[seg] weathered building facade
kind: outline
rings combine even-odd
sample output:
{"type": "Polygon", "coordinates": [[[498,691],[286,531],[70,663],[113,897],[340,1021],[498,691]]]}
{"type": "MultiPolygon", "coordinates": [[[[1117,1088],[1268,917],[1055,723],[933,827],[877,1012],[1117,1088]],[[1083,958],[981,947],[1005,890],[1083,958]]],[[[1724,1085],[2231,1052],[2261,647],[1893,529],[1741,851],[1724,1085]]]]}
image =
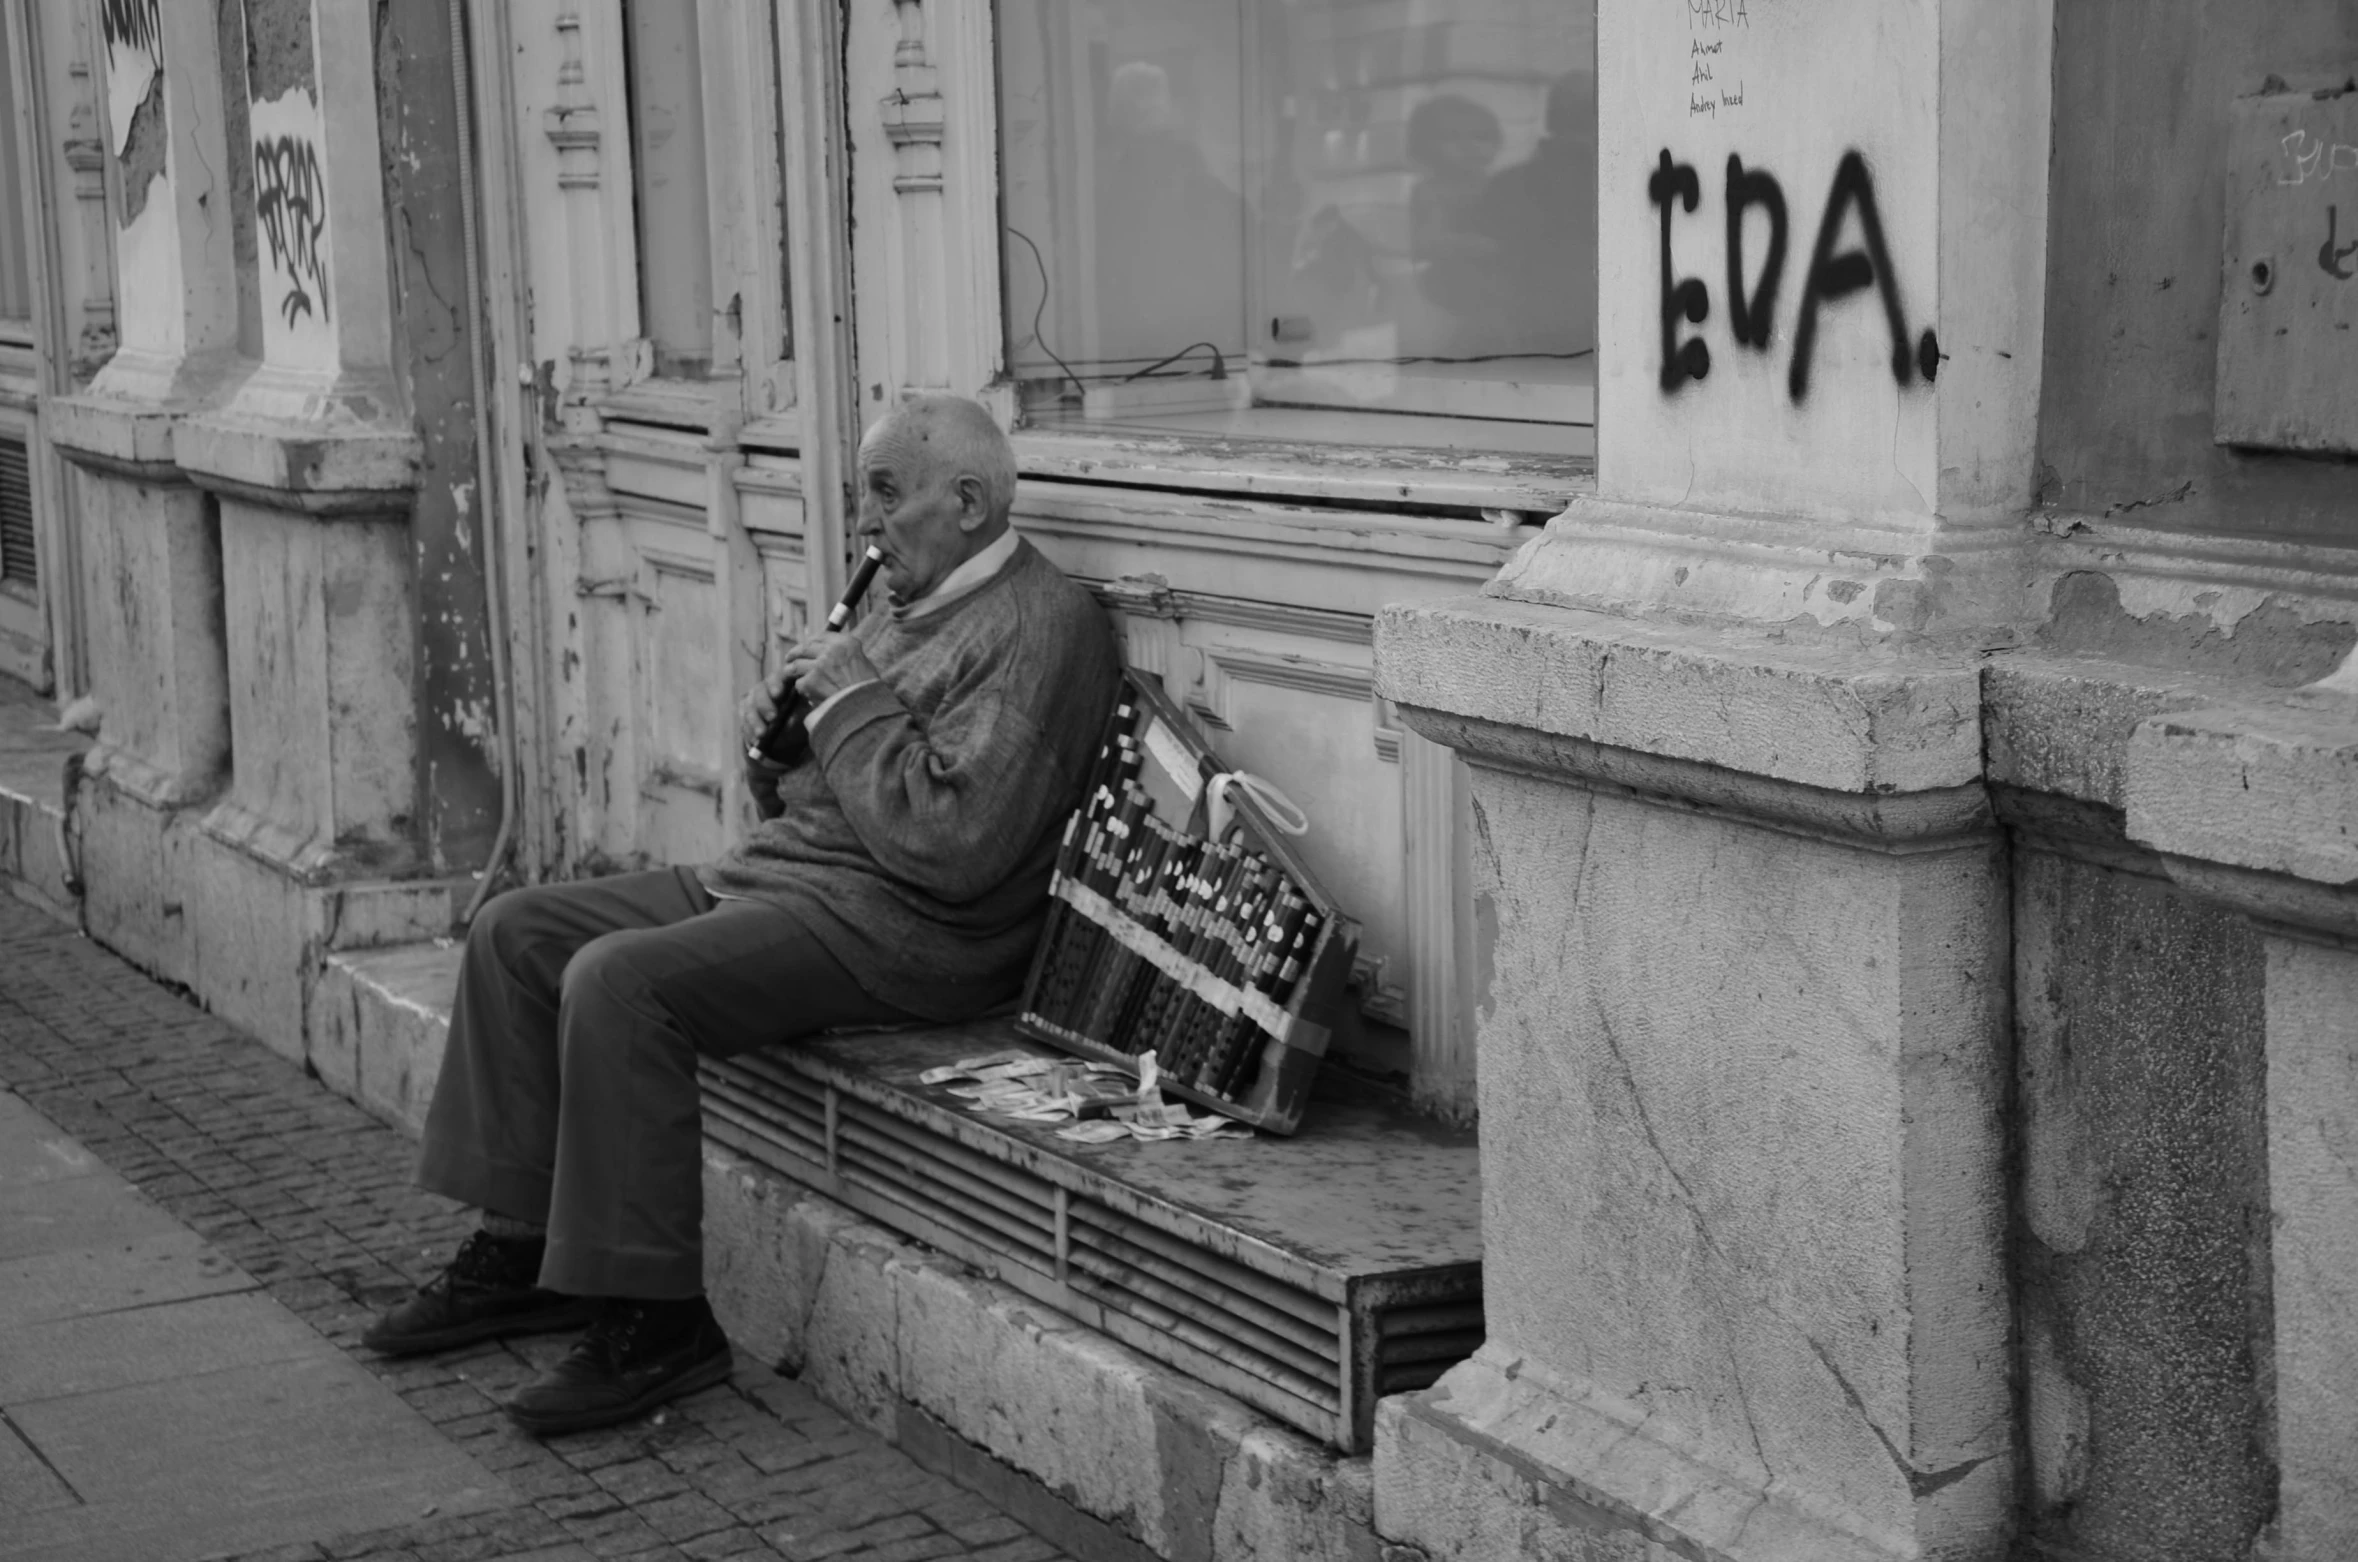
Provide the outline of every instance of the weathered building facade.
{"type": "Polygon", "coordinates": [[[100,717],[64,811],[90,932],[327,1073],[321,971],[334,952],[442,937],[484,884],[707,856],[745,809],[727,735],[776,629],[821,617],[845,578],[847,472],[861,428],[910,390],[980,395],[1011,427],[1026,476],[1017,525],[1117,613],[1132,664],[1162,677],[1223,753],[1306,805],[1310,861],[1363,923],[1356,1029],[1335,1062],[1481,1134],[1487,1345],[1433,1389],[1380,1407],[1372,1534],[1441,1558],[2331,1558],[2358,1544],[2358,258],[2358,16],[2337,0],[2272,5],[1732,0],[1368,0],[1212,7],[1158,0],[0,0],[0,671],[100,717]]]}

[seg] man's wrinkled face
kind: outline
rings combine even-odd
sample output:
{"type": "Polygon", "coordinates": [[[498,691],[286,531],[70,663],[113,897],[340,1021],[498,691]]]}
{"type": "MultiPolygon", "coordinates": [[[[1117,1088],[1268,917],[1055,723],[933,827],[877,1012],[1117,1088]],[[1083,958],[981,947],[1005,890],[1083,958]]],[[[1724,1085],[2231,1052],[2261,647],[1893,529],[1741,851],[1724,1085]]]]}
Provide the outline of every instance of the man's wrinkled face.
{"type": "Polygon", "coordinates": [[[937,458],[926,427],[896,415],[876,425],[863,440],[860,452],[861,494],[858,525],[859,541],[883,548],[882,578],[894,599],[910,603],[929,592],[970,554],[970,535],[986,518],[980,502],[980,484],[971,478],[962,483],[946,462],[937,458]]]}

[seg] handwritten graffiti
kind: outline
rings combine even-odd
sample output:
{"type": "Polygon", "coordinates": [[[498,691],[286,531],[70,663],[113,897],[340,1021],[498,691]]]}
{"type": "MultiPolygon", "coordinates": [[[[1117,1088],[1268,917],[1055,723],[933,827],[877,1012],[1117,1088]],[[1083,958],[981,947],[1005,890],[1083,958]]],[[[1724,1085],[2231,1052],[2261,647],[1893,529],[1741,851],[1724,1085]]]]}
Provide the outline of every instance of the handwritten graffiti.
{"type": "Polygon", "coordinates": [[[2290,178],[2280,173],[2275,181],[2281,185],[2300,185],[2311,179],[2329,179],[2339,172],[2358,176],[2358,144],[2331,143],[2311,137],[2306,129],[2296,129],[2281,139],[2281,143],[2291,164],[2290,178]]]}
{"type": "Polygon", "coordinates": [[[162,50],[160,31],[160,0],[100,0],[100,15],[103,36],[110,53],[138,51],[160,59],[162,50]]]}
{"type": "Polygon", "coordinates": [[[2358,274],[2342,263],[2358,253],[2358,239],[2346,244],[2338,244],[2338,206],[2329,205],[2327,209],[2328,224],[2326,237],[2318,252],[2318,265],[2329,275],[2339,280],[2349,280],[2358,274]]]}
{"type": "MultiPolygon", "coordinates": [[[[1793,334],[1787,388],[1795,405],[1807,399],[1822,309],[1871,288],[1876,291],[1891,342],[1890,364],[1896,383],[1905,388],[1918,374],[1929,384],[1939,372],[1938,337],[1929,327],[1910,343],[1897,273],[1888,251],[1870,169],[1855,149],[1841,158],[1830,186],[1802,288],[1793,334]],[[1844,234],[1855,225],[1860,244],[1843,249],[1844,234]]],[[[1738,345],[1765,353],[1773,341],[1773,317],[1787,252],[1789,216],[1782,186],[1773,175],[1731,154],[1726,168],[1725,207],[1728,304],[1731,329],[1738,345]],[[1746,288],[1744,218],[1755,207],[1769,220],[1769,239],[1757,281],[1746,288]]],[[[1700,203],[1700,176],[1664,148],[1648,184],[1649,199],[1659,209],[1663,363],[1659,383],[1666,394],[1708,374],[1710,349],[1700,337],[1679,338],[1678,319],[1699,325],[1709,317],[1708,287],[1700,278],[1676,276],[1673,245],[1673,206],[1692,214],[1700,203]]]]}
{"type": "Polygon", "coordinates": [[[289,327],[299,318],[313,313],[314,289],[319,319],[328,319],[327,276],[320,242],[327,228],[324,189],[315,148],[307,139],[282,135],[255,141],[254,154],[257,224],[275,266],[289,278],[288,290],[279,305],[289,327]]]}

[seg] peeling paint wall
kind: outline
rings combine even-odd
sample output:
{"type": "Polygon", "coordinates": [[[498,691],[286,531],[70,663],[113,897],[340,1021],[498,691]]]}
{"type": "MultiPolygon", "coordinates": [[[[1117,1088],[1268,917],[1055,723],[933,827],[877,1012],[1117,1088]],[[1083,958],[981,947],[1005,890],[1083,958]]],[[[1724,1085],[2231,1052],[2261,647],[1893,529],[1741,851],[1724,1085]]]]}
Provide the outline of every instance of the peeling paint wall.
{"type": "Polygon", "coordinates": [[[2358,539],[2350,514],[2354,475],[2349,461],[2242,452],[2213,443],[2216,337],[2221,295],[2225,157],[2231,100],[2257,92],[2271,73],[2298,80],[2358,68],[2358,9],[2344,0],[2281,0],[2262,9],[2231,0],[2160,6],[2058,0],[2045,366],[2040,421],[2040,496],[2047,503],[2160,529],[2358,539]]]}
{"type": "Polygon", "coordinates": [[[500,813],[493,675],[486,616],[487,499],[475,447],[475,409],[467,312],[456,101],[447,6],[439,0],[385,0],[377,15],[378,97],[396,316],[401,339],[398,351],[423,448],[411,526],[416,595],[415,662],[419,705],[420,843],[435,868],[461,870],[480,865],[488,854],[500,813]]]}
{"type": "Polygon", "coordinates": [[[216,22],[219,57],[231,79],[222,96],[222,117],[227,160],[226,177],[237,291],[237,351],[241,357],[258,360],[262,357],[260,265],[255,228],[254,168],[247,94],[234,89],[235,64],[246,58],[245,6],[232,3],[219,6],[216,22]]]}
{"type": "Polygon", "coordinates": [[[2084,570],[2063,574],[2050,592],[2048,621],[2036,632],[2035,643],[2042,648],[2246,680],[2272,687],[2296,687],[2332,673],[2358,641],[2358,623],[2310,618],[2281,598],[2247,588],[2179,589],[2143,601],[2132,576],[2125,596],[2122,581],[2100,571],[2084,570]]]}
{"type": "Polygon", "coordinates": [[[2017,1258],[2029,1470],[2025,1530],[2055,1555],[2092,1562],[2242,1562],[2274,1510],[2276,1479],[2267,1391],[2271,1353],[2262,940],[2240,916],[2191,901],[2163,880],[2023,846],[2015,852],[2020,1156],[2017,1258]]]}

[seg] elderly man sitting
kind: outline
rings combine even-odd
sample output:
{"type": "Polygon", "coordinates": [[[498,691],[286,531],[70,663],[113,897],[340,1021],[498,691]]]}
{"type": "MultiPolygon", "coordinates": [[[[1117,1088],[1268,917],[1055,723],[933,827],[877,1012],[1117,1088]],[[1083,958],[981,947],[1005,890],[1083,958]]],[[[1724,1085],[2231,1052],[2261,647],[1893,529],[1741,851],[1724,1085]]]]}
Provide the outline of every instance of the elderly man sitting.
{"type": "Polygon", "coordinates": [[[890,609],[798,645],[740,708],[741,739],[750,747],[793,682],[812,703],[809,756],[788,769],[748,761],[764,818],[718,863],[519,890],[489,902],[467,937],[447,1055],[425,1129],[419,1184],[483,1210],[482,1224],[443,1273],[375,1323],[363,1342],[401,1355],[587,1324],[574,1351],[507,1406],[521,1426],[541,1435],[622,1421],[729,1375],[730,1349],[702,1293],[700,1120],[696,1062],[842,1025],[967,1019],[1016,995],[1039,931],[1062,821],[1076,805],[1119,678],[1108,625],[1096,603],[1008,527],[1016,470],[1007,439],[974,402],[934,396],[909,403],[875,426],[860,449],[860,538],[882,547],[890,609]]]}

